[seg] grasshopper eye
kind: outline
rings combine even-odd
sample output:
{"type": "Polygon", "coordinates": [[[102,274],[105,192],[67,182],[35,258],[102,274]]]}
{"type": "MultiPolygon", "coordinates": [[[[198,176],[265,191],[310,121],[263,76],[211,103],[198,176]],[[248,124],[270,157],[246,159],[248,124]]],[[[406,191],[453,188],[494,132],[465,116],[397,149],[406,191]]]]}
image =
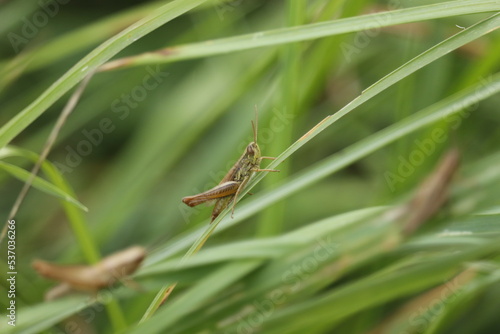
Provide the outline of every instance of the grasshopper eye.
{"type": "Polygon", "coordinates": [[[255,150],[253,145],[252,144],[254,143],[252,143],[248,145],[246,149],[247,154],[251,154],[251,155],[255,154],[255,150]]]}

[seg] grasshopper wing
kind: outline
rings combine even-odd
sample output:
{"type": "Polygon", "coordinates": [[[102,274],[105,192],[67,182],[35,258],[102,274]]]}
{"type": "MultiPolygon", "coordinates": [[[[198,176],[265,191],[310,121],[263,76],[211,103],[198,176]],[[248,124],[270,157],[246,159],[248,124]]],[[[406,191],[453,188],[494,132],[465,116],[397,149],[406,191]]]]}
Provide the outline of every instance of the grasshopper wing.
{"type": "Polygon", "coordinates": [[[235,194],[240,186],[241,182],[233,181],[229,181],[218,185],[211,189],[205,192],[196,195],[184,197],[182,200],[182,202],[191,207],[193,207],[206,202],[218,199],[235,194]]]}

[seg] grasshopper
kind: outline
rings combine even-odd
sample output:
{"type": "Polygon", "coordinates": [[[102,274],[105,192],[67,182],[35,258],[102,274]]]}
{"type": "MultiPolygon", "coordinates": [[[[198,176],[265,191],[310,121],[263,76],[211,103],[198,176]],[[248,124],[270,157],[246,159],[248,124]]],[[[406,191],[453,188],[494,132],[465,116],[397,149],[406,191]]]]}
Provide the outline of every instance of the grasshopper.
{"type": "Polygon", "coordinates": [[[231,216],[233,216],[236,203],[239,195],[255,172],[279,172],[279,170],[265,169],[260,168],[261,161],[264,159],[274,160],[274,157],[270,157],[262,156],[260,149],[257,143],[257,134],[258,114],[256,109],[255,124],[252,120],[252,125],[254,141],[247,145],[246,149],[241,156],[220,182],[217,186],[205,192],[191,196],[183,197],[182,202],[191,207],[193,207],[203,203],[214,204],[214,208],[211,215],[211,222],[213,222],[221,212],[231,204],[232,205],[231,216]]]}
{"type": "Polygon", "coordinates": [[[40,276],[61,282],[61,284],[50,290],[46,295],[46,299],[50,300],[58,297],[73,289],[95,293],[99,290],[112,285],[118,281],[124,279],[129,275],[136,271],[146,256],[146,250],[142,247],[138,246],[134,246],[110,255],[102,259],[99,263],[92,265],[58,265],[40,260],[33,260],[32,267],[36,270],[40,276]]]}

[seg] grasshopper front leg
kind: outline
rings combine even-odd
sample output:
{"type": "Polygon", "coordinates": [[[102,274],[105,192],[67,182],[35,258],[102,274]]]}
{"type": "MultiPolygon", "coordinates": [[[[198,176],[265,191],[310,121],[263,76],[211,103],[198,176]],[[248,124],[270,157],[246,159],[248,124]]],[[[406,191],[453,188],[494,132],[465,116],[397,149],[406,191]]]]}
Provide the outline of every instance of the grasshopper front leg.
{"type": "MultiPolygon", "coordinates": [[[[279,170],[269,169],[261,169],[257,167],[252,170],[255,172],[279,172],[279,170]]],[[[260,156],[260,160],[266,159],[270,160],[274,160],[277,158],[273,157],[262,156],[261,158],[260,156]]]]}
{"type": "MultiPolygon", "coordinates": [[[[231,217],[233,218],[235,207],[237,200],[238,196],[243,188],[245,187],[250,178],[250,176],[246,176],[241,183],[236,192],[234,198],[231,211],[231,217]]],[[[268,172],[279,172],[279,170],[266,169],[261,169],[257,168],[252,170],[252,171],[257,172],[265,171],[268,172]]]]}

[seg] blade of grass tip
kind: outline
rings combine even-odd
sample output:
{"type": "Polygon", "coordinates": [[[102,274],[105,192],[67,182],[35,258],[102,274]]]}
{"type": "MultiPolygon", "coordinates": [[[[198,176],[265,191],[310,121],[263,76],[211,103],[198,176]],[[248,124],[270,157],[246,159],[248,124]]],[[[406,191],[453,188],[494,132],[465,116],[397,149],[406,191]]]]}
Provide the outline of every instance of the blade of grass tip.
{"type": "Polygon", "coordinates": [[[59,132],[69,116],[76,106],[80,98],[88,83],[93,75],[93,72],[90,72],[81,83],[79,87],[75,91],[64,108],[56,122],[43,148],[38,160],[35,164],[31,171],[31,174],[29,178],[25,183],[18,196],[9,213],[8,218],[2,230],[0,237],[0,244],[1,244],[7,232],[8,222],[14,218],[18,211],[39,170],[49,153],[59,133],[59,132]]]}
{"type": "MultiPolygon", "coordinates": [[[[189,257],[197,253],[201,249],[223,218],[228,214],[231,209],[229,206],[228,208],[224,209],[214,221],[208,225],[208,227],[205,231],[193,244],[185,254],[179,263],[182,263],[189,257]]],[[[163,287],[157,294],[141,319],[140,324],[148,319],[157,311],[160,306],[164,304],[176,286],[178,284],[176,283],[163,287]]],[[[241,199],[241,195],[237,200],[241,199]]]]}
{"type": "MultiPolygon", "coordinates": [[[[71,225],[73,232],[87,262],[91,264],[97,263],[100,259],[99,251],[92,238],[91,234],[84,217],[82,211],[69,202],[65,200],[61,201],[67,217],[71,225]]],[[[49,180],[58,188],[73,198],[76,197],[74,192],[69,183],[62,175],[56,167],[49,161],[46,160],[42,164],[41,168],[49,180]]],[[[0,159],[15,156],[25,158],[35,163],[39,160],[39,155],[33,152],[15,147],[9,146],[0,149],[0,159]]],[[[36,186],[34,182],[32,186],[36,186]]]]}
{"type": "Polygon", "coordinates": [[[465,1],[453,1],[366,15],[287,28],[283,28],[220,39],[170,47],[133,56],[121,58],[108,62],[101,66],[99,70],[104,71],[119,69],[135,66],[164,63],[182,60],[192,59],[263,47],[275,46],[289,43],[310,40],[330,36],[373,29],[379,29],[383,27],[427,20],[478,13],[499,11],[500,7],[498,1],[490,0],[469,0],[465,1]]]}

